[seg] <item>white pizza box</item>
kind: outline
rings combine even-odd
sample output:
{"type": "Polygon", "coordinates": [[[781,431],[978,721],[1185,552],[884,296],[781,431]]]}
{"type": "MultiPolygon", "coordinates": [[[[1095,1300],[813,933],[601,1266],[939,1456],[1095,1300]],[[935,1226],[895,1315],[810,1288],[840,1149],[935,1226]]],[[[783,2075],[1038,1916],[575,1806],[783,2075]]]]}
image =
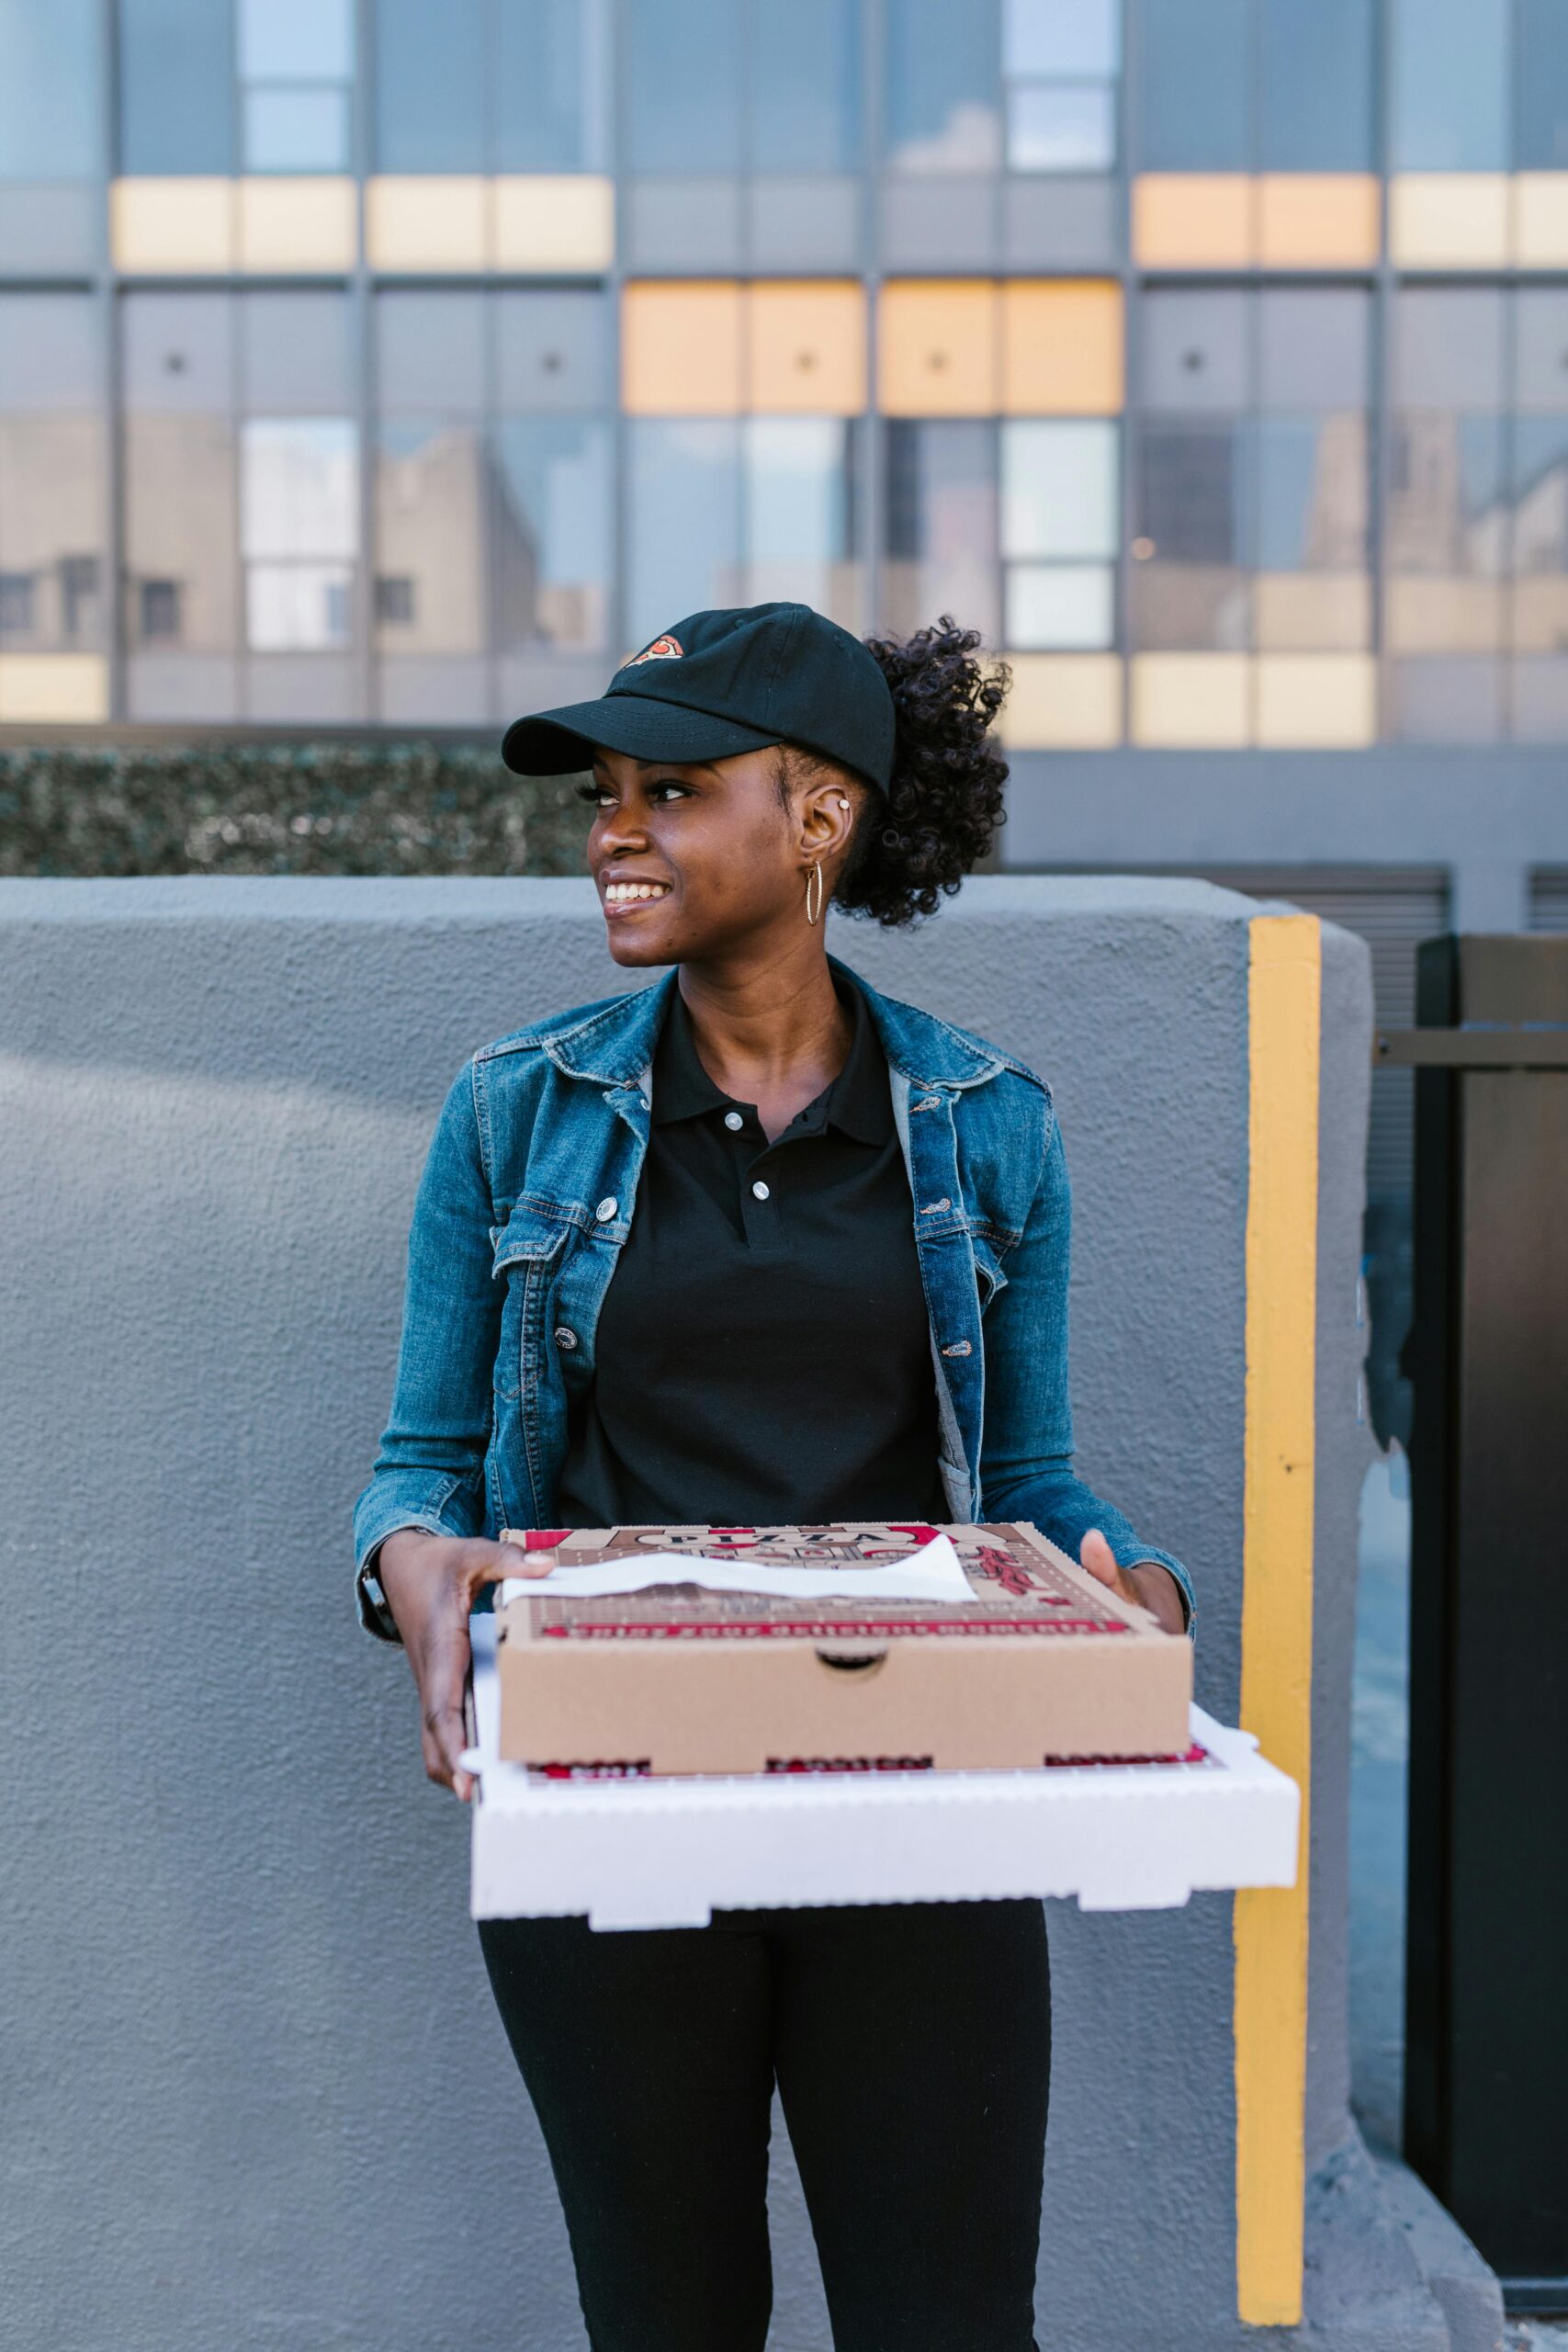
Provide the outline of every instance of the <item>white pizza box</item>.
{"type": "Polygon", "coordinates": [[[598,1929],[706,1925],[714,1908],[1073,1895],[1086,1911],[1179,1907],[1194,1891],[1294,1884],[1301,1802],[1296,1783],[1260,1757],[1255,1737],[1191,1709],[1192,1758],[1176,1761],[1100,1762],[1016,1770],[842,1772],[550,1780],[500,1758],[495,1617],[471,1618],[478,1787],[473,1802],[470,1909],[474,1917],[583,1916],[598,1929]]]}

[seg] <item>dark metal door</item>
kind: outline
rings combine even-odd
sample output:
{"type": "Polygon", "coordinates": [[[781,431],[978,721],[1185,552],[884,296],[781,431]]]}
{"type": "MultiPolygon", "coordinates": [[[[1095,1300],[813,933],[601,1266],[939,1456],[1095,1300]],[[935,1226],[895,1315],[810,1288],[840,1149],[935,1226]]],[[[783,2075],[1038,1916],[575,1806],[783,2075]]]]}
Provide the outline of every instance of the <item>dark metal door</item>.
{"type": "Polygon", "coordinates": [[[1442,938],[1420,950],[1417,1021],[1449,1036],[1419,1039],[1416,1087],[1411,1722],[1405,2152],[1502,2277],[1506,2301],[1517,2310],[1568,2310],[1568,938],[1442,938]],[[1506,1066],[1514,1050],[1533,1066],[1506,1066]]]}

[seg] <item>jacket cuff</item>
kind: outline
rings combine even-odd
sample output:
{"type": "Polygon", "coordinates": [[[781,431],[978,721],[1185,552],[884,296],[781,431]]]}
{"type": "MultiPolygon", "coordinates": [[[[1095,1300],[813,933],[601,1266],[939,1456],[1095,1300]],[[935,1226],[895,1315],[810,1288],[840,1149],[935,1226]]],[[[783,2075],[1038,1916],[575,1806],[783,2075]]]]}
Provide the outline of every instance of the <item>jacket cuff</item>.
{"type": "Polygon", "coordinates": [[[1112,1546],[1118,1566],[1124,1570],[1144,1563],[1159,1565],[1168,1571],[1176,1583],[1181,1600],[1185,1622],[1184,1629],[1190,1638],[1195,1639],[1195,1594],[1189,1572],[1174,1555],[1156,1546],[1135,1541],[1112,1546]]]}
{"type": "Polygon", "coordinates": [[[366,1631],[389,1644],[400,1645],[400,1638],[375,1571],[379,1547],[390,1534],[408,1527],[440,1536],[460,1538],[474,1532],[452,1504],[463,1480],[446,1476],[436,1479],[404,1477],[401,1481],[384,1481],[387,1490],[378,1497],[374,1486],[361,1497],[355,1516],[355,1598],[359,1623],[366,1631]]]}

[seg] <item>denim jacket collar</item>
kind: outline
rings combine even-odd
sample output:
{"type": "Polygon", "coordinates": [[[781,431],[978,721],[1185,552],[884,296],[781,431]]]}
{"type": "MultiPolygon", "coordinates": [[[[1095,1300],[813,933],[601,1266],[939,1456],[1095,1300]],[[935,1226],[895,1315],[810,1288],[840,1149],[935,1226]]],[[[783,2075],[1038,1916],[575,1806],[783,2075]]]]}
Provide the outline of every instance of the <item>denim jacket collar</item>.
{"type": "MultiPolygon", "coordinates": [[[[542,1024],[533,1033],[541,1048],[563,1075],[607,1087],[634,1087],[648,1069],[678,976],[674,967],[652,985],[633,991],[585,1017],[558,1025],[542,1024]]],[[[852,976],[864,994],[890,1066],[916,1089],[965,1089],[989,1080],[1006,1068],[1032,1079],[1027,1068],[931,1014],[883,994],[858,974],[852,976]]],[[[838,971],[847,968],[830,956],[828,962],[838,971]]]]}

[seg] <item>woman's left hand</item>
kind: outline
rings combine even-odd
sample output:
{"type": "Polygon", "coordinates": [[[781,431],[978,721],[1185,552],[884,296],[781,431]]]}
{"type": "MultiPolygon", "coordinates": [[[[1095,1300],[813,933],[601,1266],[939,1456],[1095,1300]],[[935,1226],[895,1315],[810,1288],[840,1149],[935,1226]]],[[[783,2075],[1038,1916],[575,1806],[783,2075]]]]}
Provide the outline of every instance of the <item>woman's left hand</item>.
{"type": "Polygon", "coordinates": [[[1180,1593],[1174,1577],[1161,1564],[1151,1561],[1138,1562],[1125,1571],[1117,1566],[1110,1543],[1101,1531],[1096,1528],[1087,1531],[1080,1547],[1080,1564],[1089,1573],[1123,1600],[1150,1611],[1164,1631],[1179,1634],[1185,1634],[1185,1620],[1180,1593]]]}

